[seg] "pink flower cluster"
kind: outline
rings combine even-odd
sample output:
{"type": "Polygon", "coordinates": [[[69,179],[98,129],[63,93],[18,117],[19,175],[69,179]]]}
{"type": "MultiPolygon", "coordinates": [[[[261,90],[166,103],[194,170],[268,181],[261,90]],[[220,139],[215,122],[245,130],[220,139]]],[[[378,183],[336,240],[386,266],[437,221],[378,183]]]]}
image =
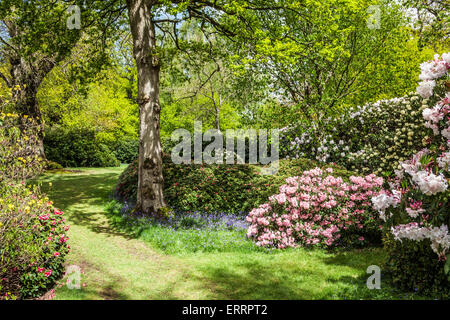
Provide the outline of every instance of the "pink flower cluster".
{"type": "Polygon", "coordinates": [[[425,127],[429,128],[433,130],[434,135],[443,134],[441,135],[447,139],[450,139],[450,95],[449,94],[440,101],[432,108],[427,108],[422,111],[423,118],[426,120],[425,127]],[[445,125],[444,126],[440,125],[440,121],[444,121],[445,125]],[[439,127],[443,127],[441,131],[439,131],[439,127]]]}
{"type": "Polygon", "coordinates": [[[432,96],[434,88],[436,85],[435,79],[439,79],[446,75],[446,74],[450,68],[450,53],[444,53],[440,58],[438,54],[435,55],[433,60],[425,62],[420,65],[421,73],[419,76],[419,80],[422,80],[417,88],[417,92],[424,98],[428,98],[432,96]]]}
{"type": "MultiPolygon", "coordinates": [[[[334,171],[329,167],[326,171],[319,168],[305,171],[301,177],[291,177],[285,180],[287,184],[280,187],[280,193],[269,198],[269,203],[264,204],[252,210],[246,218],[251,224],[247,233],[248,237],[253,237],[258,246],[280,248],[316,245],[333,246],[341,236],[341,231],[353,229],[357,232],[362,230],[369,219],[376,223],[375,219],[376,215],[370,209],[370,198],[376,196],[383,183],[383,179],[372,174],[365,177],[352,176],[349,183],[344,182],[341,177],[335,177],[330,174],[334,171]]],[[[359,240],[364,242],[364,237],[359,236],[359,240]]]]}

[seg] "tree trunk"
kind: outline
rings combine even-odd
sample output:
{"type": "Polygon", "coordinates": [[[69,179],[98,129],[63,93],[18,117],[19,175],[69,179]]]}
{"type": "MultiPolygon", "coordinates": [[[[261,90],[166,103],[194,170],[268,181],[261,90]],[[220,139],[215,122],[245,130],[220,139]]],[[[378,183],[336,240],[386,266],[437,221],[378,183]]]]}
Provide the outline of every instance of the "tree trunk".
{"type": "Polygon", "coordinates": [[[26,115],[33,118],[39,126],[38,132],[40,155],[43,159],[46,159],[43,140],[44,138],[44,126],[40,108],[38,104],[37,95],[38,89],[43,79],[42,75],[36,74],[23,58],[11,58],[9,59],[11,66],[10,72],[11,76],[12,98],[16,109],[23,115],[26,115]]]}
{"type": "Polygon", "coordinates": [[[160,63],[156,51],[156,41],[155,26],[152,20],[152,15],[151,10],[154,3],[150,0],[127,0],[127,4],[131,30],[133,41],[133,52],[136,63],[138,75],[138,100],[140,116],[138,184],[136,211],[146,214],[160,214],[160,209],[166,207],[163,195],[162,152],[160,137],[160,114],[159,91],[159,81],[160,63]]]}
{"type": "Polygon", "coordinates": [[[216,109],[215,121],[216,123],[216,128],[220,133],[220,116],[219,118],[220,109],[216,109]]]}

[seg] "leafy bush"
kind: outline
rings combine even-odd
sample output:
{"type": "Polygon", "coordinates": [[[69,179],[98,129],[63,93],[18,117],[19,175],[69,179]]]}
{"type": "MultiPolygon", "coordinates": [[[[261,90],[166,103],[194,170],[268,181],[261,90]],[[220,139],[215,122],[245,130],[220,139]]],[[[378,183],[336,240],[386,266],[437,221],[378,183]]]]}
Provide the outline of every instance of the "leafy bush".
{"type": "MultiPolygon", "coordinates": [[[[238,135],[234,137],[234,148],[233,152],[236,160],[237,156],[237,146],[243,145],[243,155],[239,154],[239,158],[240,156],[245,164],[249,162],[250,145],[254,144],[257,151],[259,147],[259,135],[255,132],[256,136],[249,138],[249,136],[245,136],[246,133],[250,133],[243,130],[239,135],[239,130],[235,130],[233,134],[238,135]]],[[[173,149],[181,141],[172,140],[172,138],[164,137],[161,141],[163,151],[168,154],[171,154],[173,149]]],[[[222,132],[221,139],[222,137],[223,154],[226,155],[228,151],[227,150],[227,135],[222,132]]],[[[194,160],[194,134],[191,133],[190,138],[191,160],[194,160]]],[[[267,146],[267,150],[271,149],[270,133],[266,140],[261,141],[267,146]]],[[[201,150],[205,150],[206,147],[210,145],[210,141],[202,139],[202,143],[201,150]]],[[[226,159],[224,155],[224,164],[226,159]]],[[[214,155],[214,150],[211,154],[214,155]]],[[[216,131],[213,128],[212,131],[216,131]]]]}
{"type": "MultiPolygon", "coordinates": [[[[279,161],[279,172],[275,175],[260,175],[260,166],[243,164],[239,165],[213,164],[189,164],[174,164],[168,155],[163,155],[164,194],[167,204],[177,210],[211,212],[217,211],[239,213],[247,213],[254,207],[267,201],[268,197],[276,193],[287,177],[299,175],[304,171],[317,166],[316,162],[305,159],[285,160],[279,161]]],[[[138,178],[137,174],[138,164],[135,159],[120,176],[115,193],[117,198],[134,203],[136,199],[138,178]]],[[[343,177],[349,177],[352,173],[334,166],[335,170],[343,177]]]]}
{"type": "Polygon", "coordinates": [[[450,67],[450,52],[440,58],[436,55],[434,60],[421,64],[422,72],[420,76],[421,82],[417,90],[423,97],[439,101],[434,107],[423,109],[424,127],[432,129],[429,133],[430,138],[426,142],[426,148],[416,153],[408,160],[401,163],[401,169],[396,171],[396,176],[390,183],[391,190],[387,190],[372,199],[374,208],[378,210],[381,218],[385,221],[386,236],[385,247],[389,254],[387,267],[398,286],[409,289],[414,289],[424,293],[431,293],[442,292],[448,295],[450,291],[450,235],[448,230],[450,223],[449,209],[450,205],[450,190],[448,190],[448,182],[450,178],[450,104],[448,74],[450,67]]]}
{"type": "Polygon", "coordinates": [[[49,170],[54,170],[63,169],[63,165],[62,167],[61,165],[57,163],[52,161],[48,161],[46,165],[46,169],[49,170]]]}
{"type": "Polygon", "coordinates": [[[105,145],[96,141],[95,135],[95,131],[85,128],[64,128],[55,126],[47,130],[44,140],[44,145],[48,161],[56,162],[65,167],[113,167],[121,164],[116,158],[111,150],[105,145]]]}
{"type": "Polygon", "coordinates": [[[281,186],[278,194],[271,196],[268,203],[263,204],[249,213],[247,220],[251,224],[248,230],[248,236],[254,238],[258,246],[283,249],[288,247],[307,246],[319,246],[330,247],[338,245],[348,247],[362,246],[372,242],[381,242],[381,233],[380,229],[381,221],[370,206],[370,198],[379,190],[383,183],[383,179],[372,174],[365,177],[350,176],[350,182],[346,183],[341,177],[336,178],[331,175],[333,168],[323,170],[316,168],[305,172],[299,177],[291,177],[286,180],[287,184],[281,186]]]}
{"type": "Polygon", "coordinates": [[[121,139],[117,144],[117,145],[114,152],[116,158],[122,163],[130,163],[135,159],[137,158],[139,150],[139,140],[135,139],[121,139]]]}
{"type": "Polygon", "coordinates": [[[383,269],[390,275],[393,285],[404,291],[411,291],[426,295],[437,297],[442,299],[446,299],[450,298],[450,281],[449,276],[445,271],[445,267],[446,261],[443,259],[439,260],[431,248],[431,241],[428,239],[420,242],[407,239],[401,241],[395,240],[394,236],[388,231],[383,238],[384,247],[387,253],[388,257],[383,269]]]}
{"type": "Polygon", "coordinates": [[[287,158],[305,157],[324,162],[335,162],[351,170],[365,174],[372,173],[392,176],[394,170],[398,169],[399,161],[404,161],[426,144],[426,142],[431,136],[423,125],[422,111],[437,102],[434,98],[424,99],[417,94],[412,93],[404,97],[378,101],[354,108],[351,108],[339,118],[329,118],[310,123],[305,123],[291,127],[283,128],[280,137],[280,157],[287,158]]]}

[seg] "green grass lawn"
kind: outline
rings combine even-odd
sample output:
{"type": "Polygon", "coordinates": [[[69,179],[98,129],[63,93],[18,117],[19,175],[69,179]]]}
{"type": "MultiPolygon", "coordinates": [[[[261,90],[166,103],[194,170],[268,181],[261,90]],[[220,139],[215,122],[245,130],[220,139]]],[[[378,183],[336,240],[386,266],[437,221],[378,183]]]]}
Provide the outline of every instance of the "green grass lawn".
{"type": "Polygon", "coordinates": [[[111,201],[110,196],[119,175],[123,170],[124,166],[117,168],[76,169],[80,172],[58,172],[46,173],[40,180],[42,190],[47,193],[56,206],[62,209],[71,227],[69,232],[71,251],[67,259],[67,265],[78,265],[83,271],[81,289],[69,289],[64,285],[55,289],[56,299],[355,299],[420,298],[413,295],[396,292],[382,279],[381,290],[370,290],[366,288],[366,268],[371,265],[382,265],[384,258],[382,248],[337,252],[331,253],[324,250],[307,250],[303,249],[269,252],[253,249],[251,244],[220,252],[185,252],[168,251],[152,244],[152,234],[157,231],[164,235],[165,230],[142,231],[139,236],[112,225],[106,214],[106,206],[111,201]]]}

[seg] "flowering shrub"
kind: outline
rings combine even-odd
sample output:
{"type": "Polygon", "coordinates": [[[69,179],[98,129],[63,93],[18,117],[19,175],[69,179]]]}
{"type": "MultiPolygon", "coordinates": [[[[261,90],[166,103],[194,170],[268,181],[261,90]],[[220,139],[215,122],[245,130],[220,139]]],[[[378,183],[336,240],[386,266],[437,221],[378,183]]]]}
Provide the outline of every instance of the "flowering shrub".
{"type": "Polygon", "coordinates": [[[398,169],[399,162],[407,159],[426,145],[431,137],[430,133],[423,125],[422,111],[434,105],[438,100],[434,97],[423,98],[415,92],[403,97],[379,101],[350,109],[338,118],[321,119],[312,123],[306,123],[281,129],[283,132],[280,137],[280,155],[285,158],[292,158],[305,157],[324,162],[334,162],[341,165],[350,170],[359,172],[364,174],[373,173],[380,175],[392,176],[395,169],[398,169]]]}
{"type": "Polygon", "coordinates": [[[388,265],[397,284],[408,289],[419,289],[423,291],[443,291],[448,293],[450,288],[448,278],[450,274],[445,275],[444,268],[446,262],[449,267],[450,236],[448,228],[450,224],[448,182],[450,177],[450,98],[448,82],[448,71],[450,67],[450,54],[444,54],[440,58],[437,54],[432,61],[421,64],[420,86],[416,90],[425,98],[432,97],[438,101],[434,107],[424,109],[422,115],[425,122],[425,127],[430,128],[432,132],[425,148],[416,153],[408,160],[401,163],[401,169],[396,171],[396,177],[390,181],[391,190],[387,190],[372,199],[373,207],[379,211],[381,217],[385,222],[387,233],[386,242],[390,244],[387,248],[390,256],[388,265]],[[404,255],[413,252],[412,256],[421,256],[415,262],[411,262],[407,269],[414,269],[414,273],[405,269],[404,260],[400,260],[404,255]],[[429,258],[434,255],[434,259],[429,258]]]}
{"type": "Polygon", "coordinates": [[[252,210],[246,220],[251,223],[248,232],[248,236],[254,238],[258,246],[281,248],[304,246],[319,246],[328,247],[340,245],[347,246],[358,246],[366,244],[370,241],[375,241],[380,238],[380,220],[370,206],[370,198],[375,195],[383,183],[383,179],[372,174],[365,177],[351,176],[348,183],[344,182],[342,178],[332,176],[333,168],[324,169],[316,168],[305,172],[299,177],[291,177],[285,180],[287,184],[280,186],[280,193],[269,198],[270,201],[252,210]]]}
{"type": "Polygon", "coordinates": [[[36,297],[55,282],[61,275],[64,269],[64,258],[70,249],[67,243],[67,232],[69,228],[65,223],[63,212],[53,207],[52,203],[47,198],[37,197],[38,190],[27,188],[23,183],[8,183],[0,184],[0,299],[36,297]]]}

